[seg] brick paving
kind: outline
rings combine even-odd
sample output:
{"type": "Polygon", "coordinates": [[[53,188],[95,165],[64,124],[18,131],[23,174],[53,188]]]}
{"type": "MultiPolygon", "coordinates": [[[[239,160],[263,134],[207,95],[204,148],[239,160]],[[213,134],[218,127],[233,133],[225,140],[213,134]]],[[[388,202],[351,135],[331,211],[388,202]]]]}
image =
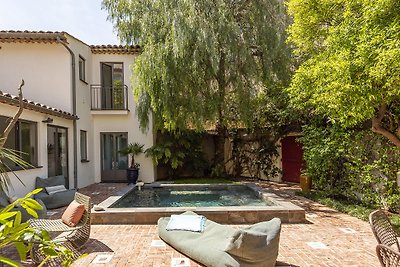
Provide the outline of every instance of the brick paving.
{"type": "MultiPolygon", "coordinates": [[[[371,231],[368,223],[348,215],[339,212],[294,194],[300,188],[296,185],[268,182],[257,182],[259,186],[265,188],[305,209],[307,222],[298,224],[283,224],[280,239],[280,246],[277,266],[373,266],[380,266],[375,253],[376,241],[371,231]],[[313,248],[309,245],[316,245],[318,248],[313,248]]],[[[186,257],[167,245],[163,247],[151,247],[152,240],[159,240],[156,225],[93,225],[90,239],[81,252],[89,254],[76,261],[72,266],[135,266],[142,267],[155,266],[171,266],[172,258],[184,258],[186,257]],[[98,255],[112,255],[111,261],[106,264],[96,264],[92,262],[98,255]]],[[[94,204],[98,204],[127,185],[124,184],[95,184],[79,190],[79,191],[92,197],[94,204]]],[[[58,209],[56,214],[51,217],[60,217],[64,209],[58,209]]],[[[8,250],[4,255],[15,257],[15,252],[8,250]]],[[[202,266],[193,261],[190,261],[190,266],[202,266]]],[[[30,262],[25,262],[24,266],[30,266],[30,262]]]]}

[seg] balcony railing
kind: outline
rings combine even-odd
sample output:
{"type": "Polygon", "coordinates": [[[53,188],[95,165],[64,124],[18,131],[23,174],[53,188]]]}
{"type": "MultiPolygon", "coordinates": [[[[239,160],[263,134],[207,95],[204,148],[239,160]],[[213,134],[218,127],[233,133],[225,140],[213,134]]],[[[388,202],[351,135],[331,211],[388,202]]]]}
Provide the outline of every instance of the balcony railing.
{"type": "Polygon", "coordinates": [[[116,86],[109,87],[100,85],[91,85],[91,110],[128,110],[128,88],[126,85],[116,86]]]}

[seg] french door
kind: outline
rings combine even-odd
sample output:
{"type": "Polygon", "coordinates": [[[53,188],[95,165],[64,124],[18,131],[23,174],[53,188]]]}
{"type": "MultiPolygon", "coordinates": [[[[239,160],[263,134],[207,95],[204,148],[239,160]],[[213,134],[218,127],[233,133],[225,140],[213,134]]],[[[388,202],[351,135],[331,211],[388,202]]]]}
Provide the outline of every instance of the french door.
{"type": "Polygon", "coordinates": [[[48,169],[48,177],[62,175],[66,178],[65,184],[68,189],[68,185],[69,187],[68,180],[69,182],[68,175],[68,132],[67,128],[47,125],[47,147],[48,169]]]}
{"type": "Polygon", "coordinates": [[[128,167],[128,157],[121,154],[122,153],[118,152],[127,147],[128,143],[128,133],[101,133],[101,160],[102,164],[101,179],[102,182],[126,182],[127,180],[126,170],[128,167]]]}
{"type": "Polygon", "coordinates": [[[123,63],[101,63],[101,74],[102,96],[102,109],[124,109],[125,105],[123,81],[124,81],[123,74],[123,63]]]}

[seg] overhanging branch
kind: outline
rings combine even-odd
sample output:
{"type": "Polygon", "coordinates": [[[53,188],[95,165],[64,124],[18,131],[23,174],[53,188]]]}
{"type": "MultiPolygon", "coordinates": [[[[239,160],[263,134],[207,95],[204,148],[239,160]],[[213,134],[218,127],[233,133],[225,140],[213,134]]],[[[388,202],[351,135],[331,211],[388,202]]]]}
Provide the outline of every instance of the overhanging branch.
{"type": "Polygon", "coordinates": [[[382,104],[379,108],[378,113],[376,117],[372,118],[372,131],[376,133],[380,134],[390,140],[396,147],[400,148],[400,140],[397,135],[393,133],[387,129],[383,127],[382,126],[382,121],[387,111],[387,106],[386,104],[382,104]]]}

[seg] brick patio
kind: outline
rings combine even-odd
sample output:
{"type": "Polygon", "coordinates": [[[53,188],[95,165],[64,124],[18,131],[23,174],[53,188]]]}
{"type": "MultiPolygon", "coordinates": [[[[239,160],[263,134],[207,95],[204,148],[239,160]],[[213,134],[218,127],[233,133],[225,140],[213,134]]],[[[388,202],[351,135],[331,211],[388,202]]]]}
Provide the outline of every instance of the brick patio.
{"type": "MultiPolygon", "coordinates": [[[[308,222],[299,224],[283,224],[280,240],[280,247],[277,266],[380,266],[375,253],[376,241],[371,231],[368,223],[326,207],[301,197],[293,195],[295,191],[299,189],[297,185],[292,185],[267,182],[259,182],[258,185],[265,188],[305,209],[308,222]]],[[[159,240],[156,225],[93,225],[92,229],[91,238],[82,251],[89,255],[75,262],[72,266],[171,266],[172,258],[184,258],[186,257],[167,245],[163,247],[151,246],[152,240],[159,240]],[[98,255],[112,255],[111,261],[106,264],[96,264],[92,262],[98,255]]],[[[100,203],[114,193],[123,188],[126,184],[95,184],[79,190],[79,191],[92,197],[94,204],[100,203]]],[[[6,256],[12,256],[15,260],[15,253],[9,250],[5,252],[6,256]]],[[[57,209],[57,213],[51,216],[60,217],[64,209],[57,209]]],[[[190,266],[200,266],[200,265],[190,260],[190,266]]],[[[30,262],[25,262],[24,266],[30,266],[30,262]]]]}

